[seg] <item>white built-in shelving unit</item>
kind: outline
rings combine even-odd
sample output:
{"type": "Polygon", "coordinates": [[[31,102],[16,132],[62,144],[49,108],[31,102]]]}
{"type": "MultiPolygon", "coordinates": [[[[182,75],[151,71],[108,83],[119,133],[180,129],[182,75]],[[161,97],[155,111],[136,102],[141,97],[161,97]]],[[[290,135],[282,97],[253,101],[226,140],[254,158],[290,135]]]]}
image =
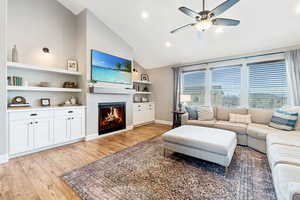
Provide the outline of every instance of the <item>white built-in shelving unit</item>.
{"type": "Polygon", "coordinates": [[[31,103],[33,108],[39,106],[40,98],[49,98],[54,101],[51,101],[51,105],[55,106],[64,102],[71,97],[75,97],[80,98],[80,94],[83,90],[80,88],[63,88],[63,82],[73,82],[80,83],[80,79],[83,73],[75,71],[70,71],[62,68],[45,66],[28,64],[12,62],[7,62],[7,68],[8,76],[14,76],[21,77],[28,83],[21,86],[13,86],[9,85],[7,86],[8,96],[8,101],[16,96],[23,96],[31,103]],[[45,81],[49,82],[49,87],[43,87],[39,86],[41,82],[45,82],[45,81]]]}

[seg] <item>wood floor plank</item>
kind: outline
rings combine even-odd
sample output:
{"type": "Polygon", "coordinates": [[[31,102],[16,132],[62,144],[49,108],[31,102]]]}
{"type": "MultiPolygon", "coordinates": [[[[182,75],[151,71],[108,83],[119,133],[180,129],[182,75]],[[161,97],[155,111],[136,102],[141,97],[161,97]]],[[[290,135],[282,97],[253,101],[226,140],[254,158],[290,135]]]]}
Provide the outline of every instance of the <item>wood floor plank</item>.
{"type": "Polygon", "coordinates": [[[132,130],[90,141],[84,141],[29,155],[13,159],[8,163],[0,165],[0,200],[57,200],[80,200],[80,197],[60,178],[63,174],[102,158],[108,155],[127,148],[141,142],[145,141],[162,134],[170,129],[170,126],[155,124],[151,124],[135,128],[132,130]]]}

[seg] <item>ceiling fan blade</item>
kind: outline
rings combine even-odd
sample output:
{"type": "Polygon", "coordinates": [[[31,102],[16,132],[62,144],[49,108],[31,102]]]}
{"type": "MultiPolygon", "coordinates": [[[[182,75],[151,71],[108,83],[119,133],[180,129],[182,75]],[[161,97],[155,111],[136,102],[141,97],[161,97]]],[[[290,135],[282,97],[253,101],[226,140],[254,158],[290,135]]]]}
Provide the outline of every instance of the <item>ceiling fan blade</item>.
{"type": "Polygon", "coordinates": [[[227,0],[227,1],[223,3],[214,9],[210,12],[210,15],[217,16],[223,13],[234,5],[241,0],[227,0]]]}
{"type": "Polygon", "coordinates": [[[180,7],[179,10],[185,14],[191,17],[195,18],[199,18],[200,17],[199,13],[196,12],[188,8],[184,7],[180,7]]]}
{"type": "Polygon", "coordinates": [[[214,25],[229,26],[236,26],[240,24],[240,22],[241,21],[237,20],[222,18],[217,18],[212,20],[213,24],[214,25]]]}
{"type": "Polygon", "coordinates": [[[170,32],[172,34],[182,29],[196,25],[194,24],[190,23],[192,24],[188,24],[175,29],[170,32]]]}

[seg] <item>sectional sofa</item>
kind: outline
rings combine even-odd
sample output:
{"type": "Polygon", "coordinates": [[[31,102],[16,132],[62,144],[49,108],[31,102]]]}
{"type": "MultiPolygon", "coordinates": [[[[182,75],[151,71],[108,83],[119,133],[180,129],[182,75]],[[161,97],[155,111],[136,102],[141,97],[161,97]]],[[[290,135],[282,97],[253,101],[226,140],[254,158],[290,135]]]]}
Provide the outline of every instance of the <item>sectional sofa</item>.
{"type": "Polygon", "coordinates": [[[189,120],[186,113],[182,118],[182,124],[195,125],[230,130],[236,132],[238,137],[238,144],[248,146],[254,149],[267,154],[268,159],[271,170],[275,189],[278,200],[300,200],[300,121],[299,119],[295,131],[282,131],[268,126],[269,123],[272,117],[272,110],[250,109],[234,109],[214,108],[214,119],[209,121],[189,120]],[[250,114],[252,119],[252,123],[247,125],[245,124],[233,123],[229,122],[229,113],[242,114],[250,114]]]}
{"type": "Polygon", "coordinates": [[[223,129],[232,131],[237,133],[238,143],[239,145],[248,146],[254,149],[263,153],[266,153],[266,135],[273,133],[281,133],[287,135],[300,134],[300,121],[299,119],[295,131],[285,131],[276,129],[268,126],[272,118],[273,111],[265,109],[246,109],[242,108],[238,109],[230,109],[215,107],[213,109],[214,115],[214,119],[209,121],[189,120],[189,117],[187,113],[182,116],[182,125],[192,125],[223,129]],[[252,122],[251,124],[233,123],[229,122],[229,113],[238,114],[250,114],[252,122]]]}

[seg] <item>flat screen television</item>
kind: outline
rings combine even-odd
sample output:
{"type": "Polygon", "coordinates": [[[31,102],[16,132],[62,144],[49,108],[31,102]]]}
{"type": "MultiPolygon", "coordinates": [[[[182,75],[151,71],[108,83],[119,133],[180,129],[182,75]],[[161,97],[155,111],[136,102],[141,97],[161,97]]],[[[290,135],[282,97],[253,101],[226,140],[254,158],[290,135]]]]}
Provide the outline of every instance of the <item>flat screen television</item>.
{"type": "Polygon", "coordinates": [[[91,79],[100,82],[105,82],[123,84],[132,84],[132,62],[133,61],[122,58],[104,53],[99,51],[93,50],[91,52],[91,79]]]}

